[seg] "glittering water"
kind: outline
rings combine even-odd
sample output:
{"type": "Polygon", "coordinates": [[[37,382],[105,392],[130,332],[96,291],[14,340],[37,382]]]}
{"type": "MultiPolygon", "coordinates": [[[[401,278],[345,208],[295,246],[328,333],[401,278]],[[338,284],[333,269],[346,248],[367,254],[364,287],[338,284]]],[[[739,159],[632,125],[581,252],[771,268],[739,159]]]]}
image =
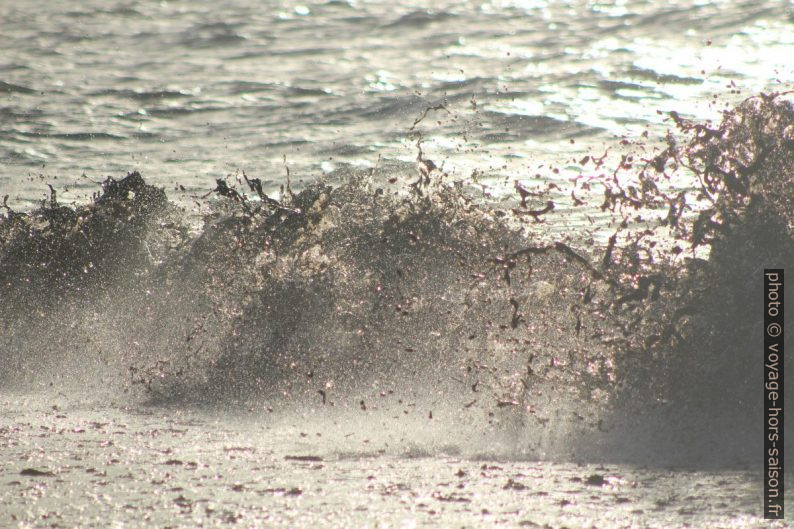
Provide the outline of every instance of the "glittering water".
{"type": "Polygon", "coordinates": [[[612,136],[638,136],[647,129],[658,139],[669,125],[658,110],[708,118],[742,94],[781,87],[794,81],[794,33],[790,14],[776,1],[727,2],[573,1],[400,1],[222,2],[85,1],[78,4],[36,1],[0,3],[0,188],[15,204],[43,198],[43,180],[60,179],[65,197],[82,198],[96,187],[90,182],[138,168],[153,183],[173,188],[176,181],[191,191],[206,190],[216,178],[240,169],[262,178],[272,190],[285,180],[284,157],[295,179],[306,179],[350,165],[372,166],[378,159],[413,162],[420,133],[427,153],[461,177],[477,171],[519,178],[533,176],[539,164],[568,161],[614,143],[612,136]]]}
{"type": "Polygon", "coordinates": [[[792,167],[794,110],[789,95],[740,99],[765,91],[786,91],[794,81],[792,16],[774,2],[348,2],[309,3],[0,2],[0,199],[0,277],[0,475],[0,526],[107,526],[109,522],[219,526],[419,526],[640,527],[788,527],[761,520],[758,365],[758,269],[794,262],[792,167]],[[479,200],[476,184],[489,194],[510,193],[502,203],[479,200]],[[47,196],[47,182],[58,192],[37,209],[30,207],[47,196]],[[204,214],[202,225],[185,204],[204,214]]]}
{"type": "Polygon", "coordinates": [[[137,527],[243,527],[260,528],[327,527],[503,527],[607,529],[630,527],[780,529],[791,527],[783,521],[763,520],[758,511],[762,496],[754,474],[746,471],[678,472],[621,465],[598,465],[506,460],[487,452],[469,460],[448,451],[435,457],[395,446],[393,440],[354,425],[334,426],[325,414],[297,426],[275,413],[267,415],[268,423],[242,415],[226,418],[188,411],[118,410],[69,405],[58,399],[45,401],[2,394],[0,408],[5,420],[0,425],[0,447],[8,457],[0,459],[0,521],[7,527],[137,527]]]}

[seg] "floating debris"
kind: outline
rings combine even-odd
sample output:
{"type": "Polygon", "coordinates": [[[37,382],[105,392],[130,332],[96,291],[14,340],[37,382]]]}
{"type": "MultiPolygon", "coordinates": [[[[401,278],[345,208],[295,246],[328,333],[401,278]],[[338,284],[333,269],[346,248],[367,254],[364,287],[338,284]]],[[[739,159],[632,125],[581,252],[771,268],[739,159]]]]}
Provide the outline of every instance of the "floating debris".
{"type": "Polygon", "coordinates": [[[52,471],[40,470],[33,468],[26,468],[21,470],[19,474],[23,476],[40,477],[54,477],[55,475],[52,471]]]}
{"type": "Polygon", "coordinates": [[[322,462],[323,458],[319,456],[311,455],[288,455],[283,458],[286,460],[294,461],[311,462],[322,462]]]}

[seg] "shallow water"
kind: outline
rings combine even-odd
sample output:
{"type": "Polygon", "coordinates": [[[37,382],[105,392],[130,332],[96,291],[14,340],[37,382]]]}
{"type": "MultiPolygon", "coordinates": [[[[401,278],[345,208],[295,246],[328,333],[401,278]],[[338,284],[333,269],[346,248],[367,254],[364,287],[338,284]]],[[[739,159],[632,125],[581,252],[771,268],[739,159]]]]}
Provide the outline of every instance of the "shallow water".
{"type": "Polygon", "coordinates": [[[762,490],[754,472],[737,470],[705,471],[676,471],[615,464],[602,465],[515,460],[487,452],[463,458],[451,444],[436,454],[394,443],[377,432],[357,427],[374,419],[344,416],[282,414],[277,409],[262,420],[260,413],[221,414],[186,410],[74,405],[57,396],[42,399],[5,394],[0,397],[0,441],[4,456],[0,462],[0,523],[7,527],[55,527],[190,526],[217,527],[518,527],[619,528],[623,527],[780,528],[789,525],[758,518],[762,490]]]}

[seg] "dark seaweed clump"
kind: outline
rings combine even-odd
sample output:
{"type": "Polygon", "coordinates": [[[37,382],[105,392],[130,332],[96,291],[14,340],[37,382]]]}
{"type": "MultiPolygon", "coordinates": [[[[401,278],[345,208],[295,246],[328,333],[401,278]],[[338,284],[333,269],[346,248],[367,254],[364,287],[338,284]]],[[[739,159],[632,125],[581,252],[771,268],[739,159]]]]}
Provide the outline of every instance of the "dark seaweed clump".
{"type": "Polygon", "coordinates": [[[614,268],[611,277],[623,277],[636,285],[635,295],[612,302],[614,322],[622,331],[619,348],[618,405],[615,420],[642,433],[637,437],[623,429],[616,430],[627,438],[615,442],[636,446],[655,447],[664,455],[678,451],[677,460],[702,463],[754,461],[760,437],[755,433],[760,420],[763,322],[762,288],[764,268],[786,268],[794,258],[794,107],[776,93],[751,98],[725,113],[720,125],[692,123],[673,113],[672,119],[688,141],[675,143],[671,137],[668,148],[645,164],[634,192],[613,188],[607,190],[605,204],[626,212],[654,209],[665,211],[658,228],[669,232],[673,243],[660,252],[657,240],[644,231],[627,246],[635,258],[614,268]],[[692,176],[692,188],[667,195],[654,184],[682,173],[692,176]]]}
{"type": "Polygon", "coordinates": [[[163,190],[146,185],[139,173],[134,172],[119,181],[109,178],[103,183],[103,192],[93,204],[73,209],[58,204],[54,189],[48,203],[33,211],[25,213],[16,212],[5,205],[6,212],[0,219],[0,275],[5,316],[26,308],[44,311],[53,309],[79,293],[89,293],[104,283],[111,283],[114,277],[138,273],[146,269],[148,261],[153,259],[152,252],[159,250],[148,237],[157,222],[166,219],[169,205],[163,190]]]}
{"type": "MultiPolygon", "coordinates": [[[[146,325],[147,315],[134,303],[124,306],[129,292],[145,292],[154,281],[159,264],[186,240],[187,233],[180,210],[169,203],[163,190],[147,185],[139,173],[134,172],[119,180],[108,178],[92,203],[74,208],[60,205],[53,190],[49,201],[33,211],[17,213],[4,203],[4,213],[0,215],[0,337],[0,355],[4,368],[0,372],[0,382],[7,386],[28,383],[41,383],[48,372],[64,375],[80,372],[79,381],[101,388],[106,373],[99,371],[98,358],[126,347],[125,341],[134,339],[124,334],[124,328],[140,328],[146,325]]],[[[103,363],[113,362],[104,356],[103,363]]]]}

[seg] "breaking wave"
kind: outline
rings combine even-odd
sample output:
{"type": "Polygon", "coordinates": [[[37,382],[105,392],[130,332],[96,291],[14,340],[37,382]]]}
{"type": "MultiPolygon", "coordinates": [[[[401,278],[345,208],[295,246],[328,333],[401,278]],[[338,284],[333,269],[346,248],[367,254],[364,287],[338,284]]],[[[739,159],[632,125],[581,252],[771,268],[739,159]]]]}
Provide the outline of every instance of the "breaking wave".
{"type": "Polygon", "coordinates": [[[748,465],[760,451],[762,271],[794,262],[794,107],[780,95],[759,95],[726,112],[719,126],[691,122],[670,114],[680,132],[650,158],[626,153],[609,169],[604,157],[582,161],[591,171],[565,189],[555,184],[531,188],[516,182],[517,198],[507,207],[480,199],[419,153],[417,179],[403,184],[368,171],[354,174],[335,187],[317,181],[296,194],[286,188],[278,201],[264,194],[259,179],[218,180],[201,226],[138,173],[107,180],[90,204],[70,208],[59,204],[53,189],[49,203],[31,212],[14,211],[4,200],[0,226],[0,332],[1,384],[10,388],[54,387],[120,400],[138,397],[159,405],[279,405],[382,412],[396,418],[412,414],[456,428],[500,434],[515,457],[622,460],[695,465],[748,465]],[[594,213],[615,220],[595,227],[596,237],[566,227],[594,213]]]}

